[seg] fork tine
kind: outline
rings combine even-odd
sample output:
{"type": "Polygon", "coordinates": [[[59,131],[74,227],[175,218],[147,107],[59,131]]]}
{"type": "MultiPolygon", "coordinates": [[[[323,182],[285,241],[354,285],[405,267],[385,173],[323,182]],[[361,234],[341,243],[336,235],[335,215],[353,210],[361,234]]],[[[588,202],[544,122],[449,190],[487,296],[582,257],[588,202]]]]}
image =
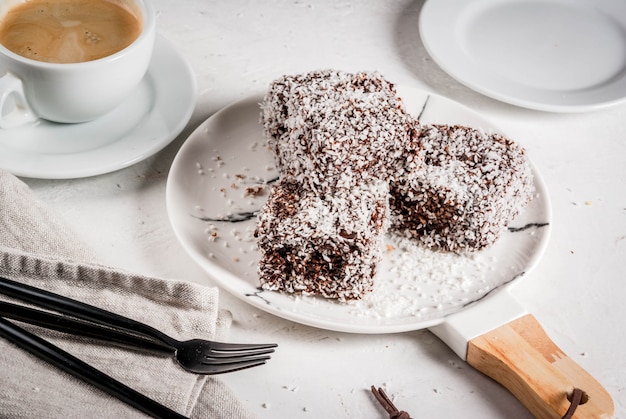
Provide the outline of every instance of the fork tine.
{"type": "Polygon", "coordinates": [[[215,342],[211,342],[211,350],[220,351],[249,351],[266,349],[275,348],[279,345],[275,344],[243,344],[233,343],[215,342]]]}
{"type": "Polygon", "coordinates": [[[245,356],[249,356],[264,355],[269,354],[274,352],[274,348],[247,349],[243,350],[227,350],[223,351],[221,350],[217,350],[214,348],[210,348],[206,354],[208,357],[217,358],[223,358],[245,356]]]}
{"type": "Polygon", "coordinates": [[[227,364],[209,365],[203,373],[209,375],[221,374],[226,373],[238,371],[266,364],[266,360],[248,360],[250,361],[245,361],[227,364]]]}
{"type": "Polygon", "coordinates": [[[243,356],[221,357],[215,357],[208,355],[202,360],[202,365],[219,365],[240,363],[244,362],[253,361],[266,361],[270,359],[270,356],[266,355],[253,355],[243,356]]]}

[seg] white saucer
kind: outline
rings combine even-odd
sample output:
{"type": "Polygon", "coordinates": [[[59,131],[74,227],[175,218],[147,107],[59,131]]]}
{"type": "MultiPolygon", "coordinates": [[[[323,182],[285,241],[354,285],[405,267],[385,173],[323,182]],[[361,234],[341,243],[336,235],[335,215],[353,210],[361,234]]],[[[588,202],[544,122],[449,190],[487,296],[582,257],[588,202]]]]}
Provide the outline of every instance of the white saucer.
{"type": "Polygon", "coordinates": [[[419,21],[421,38],[428,53],[443,70],[463,84],[483,94],[507,103],[538,110],[561,112],[576,112],[594,110],[626,102],[626,2],[611,0],[547,0],[530,2],[522,0],[435,0],[424,2],[419,21]]]}
{"type": "MultiPolygon", "coordinates": [[[[528,273],[539,260],[547,244],[551,227],[551,208],[545,185],[536,169],[534,180],[538,195],[510,225],[518,230],[507,232],[495,245],[473,257],[436,253],[409,247],[405,250],[398,247],[385,253],[374,291],[358,303],[342,304],[316,297],[297,297],[276,292],[260,290],[256,268],[259,257],[253,233],[256,223],[255,213],[262,205],[268,194],[254,196],[245,192],[277,177],[272,154],[265,146],[259,119],[262,94],[238,102],[219,111],[204,122],[193,132],[180,149],[172,165],[167,182],[166,195],[168,215],[176,235],[183,247],[219,286],[257,308],[296,322],[332,330],[363,333],[387,333],[420,329],[440,323],[445,315],[458,311],[494,290],[528,273]],[[229,221],[203,221],[209,218],[222,219],[230,213],[240,217],[229,221]],[[409,259],[420,260],[420,266],[408,263],[409,259]]],[[[489,130],[498,130],[480,115],[451,100],[407,87],[397,89],[409,112],[425,123],[461,124],[489,130]]]]}
{"type": "Polygon", "coordinates": [[[197,94],[196,80],[190,65],[170,41],[161,36],[157,36],[153,57],[146,75],[134,94],[112,112],[98,120],[79,124],[59,124],[46,121],[38,121],[30,126],[7,130],[0,130],[0,167],[18,176],[37,178],[57,179],[78,178],[108,173],[134,164],[158,152],[173,140],[183,129],[188,122],[195,106],[197,94]]]}

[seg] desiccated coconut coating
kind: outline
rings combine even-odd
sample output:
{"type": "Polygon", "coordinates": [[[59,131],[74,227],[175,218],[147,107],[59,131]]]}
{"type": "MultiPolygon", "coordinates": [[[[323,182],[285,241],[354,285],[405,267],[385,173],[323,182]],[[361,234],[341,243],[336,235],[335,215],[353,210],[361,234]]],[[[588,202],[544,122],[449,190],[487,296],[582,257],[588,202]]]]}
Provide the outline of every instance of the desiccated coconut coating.
{"type": "Polygon", "coordinates": [[[420,138],[424,162],[422,170],[409,171],[390,183],[391,228],[409,237],[417,239],[428,247],[458,252],[480,250],[492,244],[499,238],[506,227],[527,203],[532,199],[534,192],[532,173],[523,149],[511,140],[497,134],[487,134],[471,128],[460,126],[433,125],[423,126],[420,138]]]}
{"type": "Polygon", "coordinates": [[[315,193],[293,177],[282,178],[273,188],[259,215],[255,234],[261,254],[259,266],[260,281],[263,289],[317,295],[342,301],[359,299],[372,290],[376,268],[382,257],[383,239],[388,224],[388,187],[386,182],[359,185],[352,189],[339,189],[330,194],[315,193]]]}
{"type": "Polygon", "coordinates": [[[397,97],[395,86],[376,73],[348,73],[332,70],[324,70],[298,75],[284,76],[271,84],[262,105],[262,120],[269,146],[273,150],[279,173],[284,176],[289,175],[316,188],[350,187],[354,183],[371,182],[390,179],[396,172],[390,169],[403,152],[405,143],[419,134],[419,122],[405,112],[401,99],[397,97]]]}
{"type": "Polygon", "coordinates": [[[259,268],[262,288],[323,296],[342,300],[357,299],[372,290],[374,273],[382,253],[382,241],[388,218],[388,179],[400,171],[394,166],[404,152],[405,143],[419,135],[419,123],[403,110],[401,101],[396,95],[395,86],[376,73],[348,73],[332,70],[325,70],[280,78],[272,83],[262,104],[262,121],[268,143],[274,154],[277,167],[283,181],[273,191],[259,218],[257,234],[262,256],[259,268]]]}
{"type": "Polygon", "coordinates": [[[350,74],[331,70],[281,77],[272,84],[263,102],[261,121],[281,178],[260,213],[256,233],[261,255],[259,274],[262,289],[319,295],[344,301],[361,298],[371,290],[377,265],[381,258],[384,234],[390,222],[392,231],[420,241],[427,247],[462,253],[482,249],[492,244],[534,194],[532,174],[523,149],[512,141],[496,134],[486,134],[468,127],[435,125],[423,126],[404,111],[401,99],[397,97],[394,85],[375,73],[350,74]]]}

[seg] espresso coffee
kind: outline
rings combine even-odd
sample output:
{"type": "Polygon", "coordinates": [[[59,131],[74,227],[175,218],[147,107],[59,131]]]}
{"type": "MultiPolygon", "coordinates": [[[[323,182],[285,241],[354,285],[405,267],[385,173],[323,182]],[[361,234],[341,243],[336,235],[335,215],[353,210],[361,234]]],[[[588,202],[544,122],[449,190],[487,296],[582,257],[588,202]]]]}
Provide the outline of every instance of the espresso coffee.
{"type": "Polygon", "coordinates": [[[29,59],[53,63],[74,63],[90,61],[111,55],[130,45],[139,35],[142,29],[141,19],[120,2],[112,0],[31,0],[12,7],[0,20],[0,43],[13,52],[29,59]]]}

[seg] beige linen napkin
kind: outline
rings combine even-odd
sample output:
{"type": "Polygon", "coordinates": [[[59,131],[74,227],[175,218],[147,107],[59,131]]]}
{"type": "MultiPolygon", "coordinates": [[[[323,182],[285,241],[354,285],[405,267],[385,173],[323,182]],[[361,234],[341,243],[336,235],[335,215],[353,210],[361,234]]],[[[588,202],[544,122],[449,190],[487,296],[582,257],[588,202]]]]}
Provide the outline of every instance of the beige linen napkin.
{"type": "MultiPolygon", "coordinates": [[[[149,324],[176,338],[224,338],[223,333],[230,323],[228,313],[218,310],[218,289],[185,282],[145,277],[94,263],[98,259],[52,211],[36,199],[26,185],[7,172],[0,170],[0,275],[77,299],[149,324]]],[[[191,374],[179,367],[172,358],[140,352],[29,326],[27,328],[136,390],[177,411],[193,418],[247,418],[251,416],[232,393],[218,378],[191,374]]],[[[0,418],[120,418],[145,417],[142,413],[99,390],[63,372],[0,338],[0,418]]]]}

